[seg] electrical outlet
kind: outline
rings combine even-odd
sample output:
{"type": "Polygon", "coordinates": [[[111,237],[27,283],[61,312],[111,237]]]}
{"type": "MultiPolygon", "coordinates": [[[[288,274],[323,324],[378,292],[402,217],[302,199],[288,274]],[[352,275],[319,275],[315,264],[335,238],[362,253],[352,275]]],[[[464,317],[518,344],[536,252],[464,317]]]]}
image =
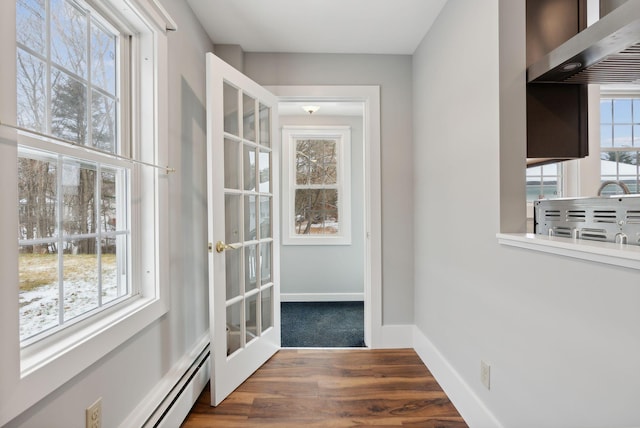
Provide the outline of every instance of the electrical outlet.
{"type": "Polygon", "coordinates": [[[481,361],[480,372],[480,379],[482,384],[489,390],[490,388],[490,365],[483,361],[481,361]]]}
{"type": "Polygon", "coordinates": [[[98,398],[93,404],[86,409],[86,428],[102,428],[102,399],[98,398]]]}

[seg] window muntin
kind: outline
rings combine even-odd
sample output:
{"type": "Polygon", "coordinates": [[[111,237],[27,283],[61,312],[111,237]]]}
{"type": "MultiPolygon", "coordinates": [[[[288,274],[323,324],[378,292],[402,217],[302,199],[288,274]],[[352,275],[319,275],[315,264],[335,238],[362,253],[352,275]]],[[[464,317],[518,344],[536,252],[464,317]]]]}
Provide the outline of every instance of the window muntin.
{"type": "Polygon", "coordinates": [[[313,128],[285,127],[283,133],[283,144],[285,185],[288,190],[283,201],[285,226],[283,240],[284,244],[315,245],[320,244],[350,244],[350,131],[348,127],[323,127],[313,128]]]}
{"type": "MultiPolygon", "coordinates": [[[[47,139],[23,136],[19,139],[18,168],[20,342],[25,346],[99,312],[135,294],[131,274],[132,239],[131,230],[131,183],[133,171],[131,165],[97,153],[62,145],[47,139]]],[[[120,61],[121,45],[128,39],[103,17],[83,2],[72,0],[16,0],[16,41],[17,125],[78,144],[90,146],[108,153],[120,154],[124,149],[118,126],[122,115],[121,100],[129,97],[119,93],[124,61],[120,61]]]]}
{"type": "MultiPolygon", "coordinates": [[[[609,97],[605,95],[601,97],[600,103],[601,177],[601,182],[612,181],[621,182],[628,188],[631,193],[640,193],[640,165],[639,161],[640,149],[640,96],[623,96],[609,97]]],[[[621,189],[617,186],[607,186],[602,189],[602,195],[620,193],[621,189]]]]}

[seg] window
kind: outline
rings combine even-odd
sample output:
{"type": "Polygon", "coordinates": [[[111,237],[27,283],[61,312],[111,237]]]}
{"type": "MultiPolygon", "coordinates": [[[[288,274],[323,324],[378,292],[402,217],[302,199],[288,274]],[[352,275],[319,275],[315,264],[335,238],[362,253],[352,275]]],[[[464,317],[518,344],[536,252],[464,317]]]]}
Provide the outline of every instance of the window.
{"type": "Polygon", "coordinates": [[[288,190],[287,195],[283,194],[284,230],[283,244],[312,245],[325,244],[334,245],[351,243],[350,226],[350,133],[349,127],[283,127],[283,166],[284,188],[288,190]]]}
{"type": "Polygon", "coordinates": [[[527,202],[532,202],[538,199],[553,199],[561,197],[562,181],[562,165],[557,163],[550,164],[527,168],[526,172],[527,202]]]}
{"type": "MultiPolygon", "coordinates": [[[[32,136],[19,139],[18,165],[20,341],[25,344],[58,330],[131,295],[130,260],[131,234],[128,213],[131,205],[129,184],[132,171],[131,165],[94,151],[88,152],[80,147],[67,147],[63,153],[61,144],[32,136]]],[[[85,4],[68,0],[17,0],[16,18],[17,24],[17,122],[19,126],[85,146],[97,148],[108,153],[122,154],[125,137],[116,126],[123,111],[119,100],[129,98],[118,90],[130,72],[121,68],[120,53],[128,50],[127,38],[105,19],[85,4]]]]}
{"type": "Polygon", "coordinates": [[[0,426],[5,424],[168,312],[167,181],[164,177],[167,163],[167,29],[176,25],[157,3],[137,0],[7,0],[0,15],[0,50],[8,59],[0,69],[0,93],[7,95],[0,100],[0,181],[4,187],[0,195],[0,272],[0,313],[4,314],[0,329],[0,376],[4,387],[0,392],[0,426]]]}
{"type": "Polygon", "coordinates": [[[640,169],[638,160],[640,151],[640,95],[612,96],[604,92],[600,102],[600,120],[601,170],[600,174],[602,183],[611,182],[611,185],[606,185],[602,190],[602,194],[622,193],[620,187],[625,187],[631,193],[640,193],[640,169]]]}

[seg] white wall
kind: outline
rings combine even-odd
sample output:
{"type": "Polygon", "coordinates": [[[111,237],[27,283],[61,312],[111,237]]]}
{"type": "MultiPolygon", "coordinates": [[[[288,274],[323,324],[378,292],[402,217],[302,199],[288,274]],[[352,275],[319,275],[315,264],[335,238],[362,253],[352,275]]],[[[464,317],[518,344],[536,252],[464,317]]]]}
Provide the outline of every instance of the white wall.
{"type": "MultiPolygon", "coordinates": [[[[279,116],[279,126],[325,126],[330,125],[350,127],[351,153],[350,179],[351,183],[351,199],[348,203],[351,215],[352,243],[348,245],[281,245],[281,287],[281,294],[325,294],[364,293],[364,174],[363,120],[362,116],[336,116],[306,115],[304,116],[279,116]]],[[[280,197],[285,197],[287,191],[283,190],[280,197]]],[[[282,225],[281,230],[286,226],[282,225]]]]}
{"type": "Polygon", "coordinates": [[[382,215],[382,280],[383,306],[382,311],[384,324],[411,324],[413,320],[413,232],[412,228],[413,204],[411,196],[413,190],[412,161],[412,98],[411,57],[404,55],[345,55],[244,53],[244,73],[262,85],[381,85],[382,215]]]}
{"type": "Polygon", "coordinates": [[[525,225],[518,212],[524,215],[524,158],[524,58],[518,51],[524,49],[524,0],[450,0],[414,55],[415,287],[415,317],[417,328],[437,349],[467,385],[505,427],[640,427],[640,407],[637,400],[640,392],[640,274],[635,271],[502,246],[496,242],[495,234],[500,231],[516,231],[525,225]],[[487,391],[479,382],[480,359],[491,364],[491,391],[487,391]],[[513,12],[503,20],[498,33],[499,9],[513,12]],[[504,50],[499,52],[499,36],[504,50]]]}
{"type": "Polygon", "coordinates": [[[103,427],[118,427],[127,417],[158,385],[174,364],[192,349],[208,329],[207,286],[205,123],[205,51],[212,51],[213,47],[183,0],[161,0],[163,4],[178,24],[179,32],[169,34],[169,141],[170,146],[169,161],[178,171],[170,177],[170,208],[171,306],[168,314],[37,404],[9,423],[7,427],[57,428],[84,427],[85,409],[99,397],[103,398],[103,427]]]}

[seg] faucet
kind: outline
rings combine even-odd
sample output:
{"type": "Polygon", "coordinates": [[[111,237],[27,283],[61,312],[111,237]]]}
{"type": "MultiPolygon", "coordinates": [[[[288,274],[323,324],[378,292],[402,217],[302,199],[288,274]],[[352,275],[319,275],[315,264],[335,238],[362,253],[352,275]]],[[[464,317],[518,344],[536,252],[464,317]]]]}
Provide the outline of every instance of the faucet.
{"type": "Polygon", "coordinates": [[[627,185],[622,182],[623,181],[607,180],[609,181],[604,181],[601,185],[598,191],[598,196],[601,196],[603,189],[607,186],[611,184],[613,184],[619,186],[622,190],[624,194],[629,194],[631,193],[627,185]]]}

